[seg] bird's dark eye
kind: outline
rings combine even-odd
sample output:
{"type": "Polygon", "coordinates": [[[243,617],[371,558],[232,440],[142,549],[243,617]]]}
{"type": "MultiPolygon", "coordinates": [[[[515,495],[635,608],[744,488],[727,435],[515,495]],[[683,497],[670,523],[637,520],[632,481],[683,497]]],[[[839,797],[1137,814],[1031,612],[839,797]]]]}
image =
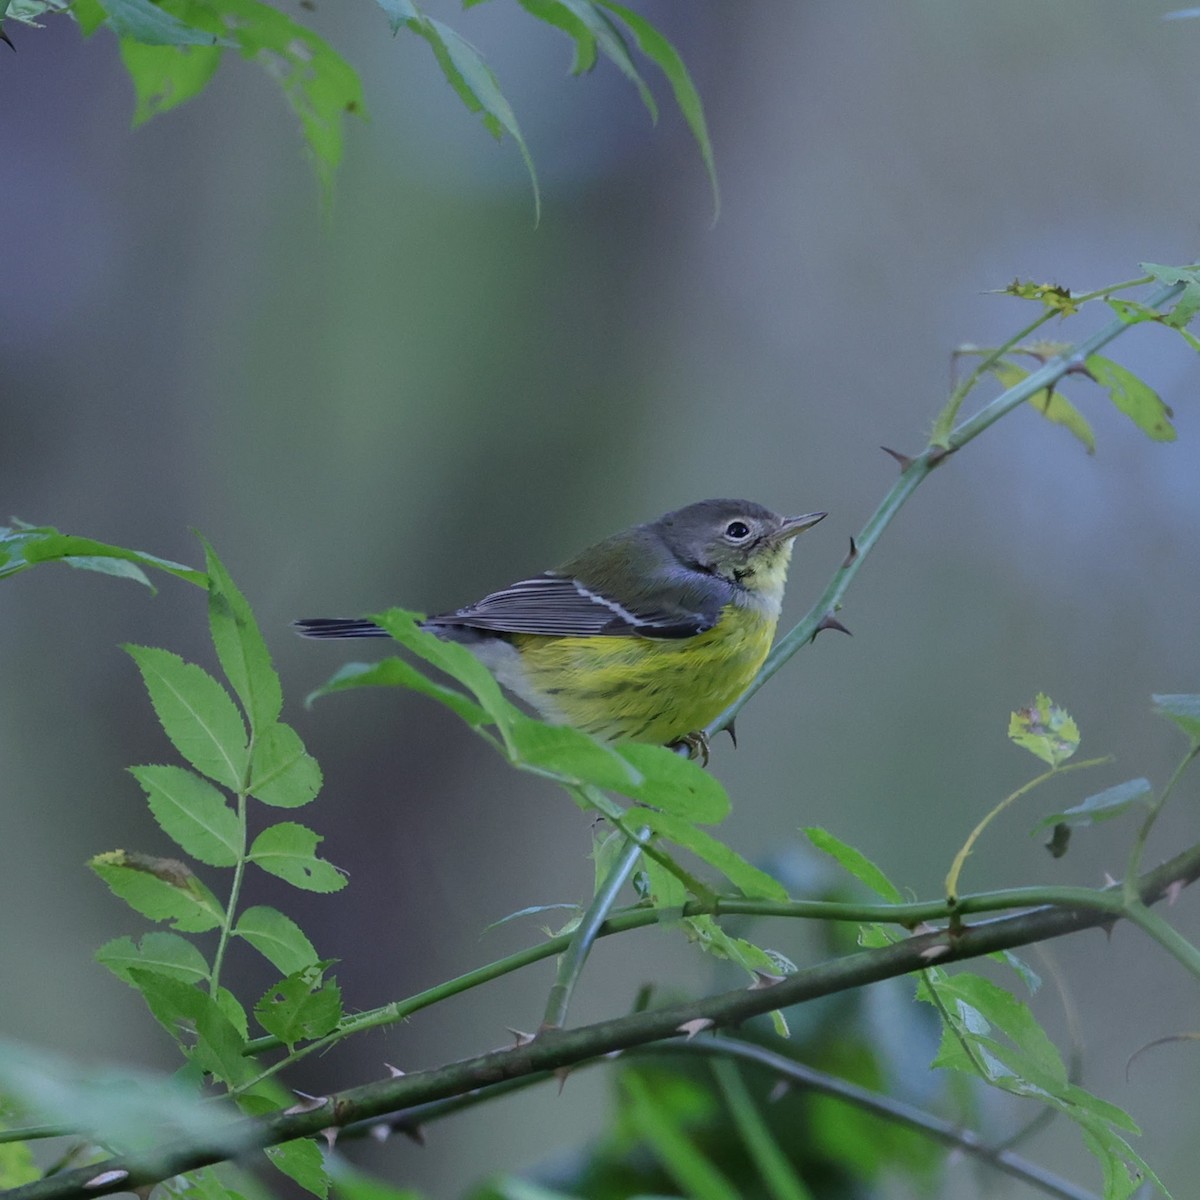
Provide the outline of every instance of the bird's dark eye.
{"type": "Polygon", "coordinates": [[[751,532],[749,527],[745,522],[739,521],[732,521],[727,527],[725,531],[726,536],[733,540],[744,540],[751,532]]]}

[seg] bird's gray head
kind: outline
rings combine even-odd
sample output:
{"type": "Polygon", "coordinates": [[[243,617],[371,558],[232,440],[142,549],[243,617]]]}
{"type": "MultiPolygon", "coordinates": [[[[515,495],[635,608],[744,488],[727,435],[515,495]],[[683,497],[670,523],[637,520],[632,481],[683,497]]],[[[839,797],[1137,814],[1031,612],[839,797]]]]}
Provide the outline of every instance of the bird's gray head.
{"type": "Polygon", "coordinates": [[[794,517],[784,517],[752,501],[732,499],[712,499],[699,502],[666,514],[650,525],[678,560],[689,568],[720,577],[750,592],[772,598],[781,597],[791,554],[793,538],[822,520],[828,514],[816,512],[794,517]]]}

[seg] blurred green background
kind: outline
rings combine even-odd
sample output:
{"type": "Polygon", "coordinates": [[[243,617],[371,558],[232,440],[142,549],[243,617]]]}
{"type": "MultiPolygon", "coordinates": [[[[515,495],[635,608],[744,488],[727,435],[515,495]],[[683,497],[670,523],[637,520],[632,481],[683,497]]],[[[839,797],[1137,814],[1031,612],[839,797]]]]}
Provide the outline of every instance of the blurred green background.
{"type": "MultiPolygon", "coordinates": [[[[590,889],[589,820],[552,788],[506,770],[484,744],[419,696],[368,691],[300,704],[345,659],[345,647],[298,641],[292,617],[455,607],[623,526],[708,495],[745,495],[785,511],[827,508],[832,517],[798,543],[787,613],[794,620],[817,594],[896,473],[878,446],[916,450],[947,390],[953,346],[994,343],[1035,316],[1032,306],[986,293],[1019,276],[1085,290],[1138,274],[1138,261],[1187,262],[1200,244],[1200,21],[1163,22],[1160,6],[1092,1],[640,5],[679,45],[706,102],[724,200],[717,224],[697,149],[663,87],[657,129],[615,70],[568,78],[569,44],[510,5],[430,7],[485,52],[516,111],[544,182],[541,227],[516,149],[494,145],[448,89],[423,42],[391,36],[373,4],[298,10],[362,71],[371,122],[352,122],[329,221],[288,111],[262,71],[229,57],[204,97],[131,133],[132,93],[107,32],[86,43],[66,20],[13,33],[19,53],[0,50],[0,513],[197,563],[193,527],[210,537],[257,611],[290,696],[286,712],[324,767],[327,786],[309,816],[352,885],[301,911],[319,951],[335,956],[348,1006],[370,1008],[536,940],[535,921],[481,930],[523,905],[582,900],[590,889]]],[[[981,813],[1037,769],[1003,737],[1009,712],[1044,689],[1079,719],[1087,755],[1115,751],[1119,764],[1041,793],[989,830],[964,873],[964,888],[1098,880],[1123,869],[1130,823],[1100,827],[1056,863],[1027,832],[1039,815],[1139,773],[1163,783],[1183,740],[1150,711],[1150,693],[1200,690],[1200,424],[1195,356],[1162,329],[1137,329],[1110,351],[1176,407],[1179,442],[1153,445],[1102,399],[1075,387],[1100,442],[1096,457],[1031,412],[1016,413],[928,480],[867,564],[842,615],[855,637],[822,636],[741,717],[739,751],[720,740],[712,765],[735,799],[725,836],[751,858],[800,845],[800,826],[819,823],[859,847],[920,897],[936,895],[949,860],[981,813]]],[[[127,583],[46,567],[0,589],[4,636],[1,723],[2,1032],[90,1057],[172,1066],[170,1048],[134,994],[89,960],[96,944],[142,926],[82,866],[99,849],[167,850],[125,766],[171,758],[121,642],[154,643],[211,664],[202,594],[168,579],[156,598],[127,583]]],[[[1200,1167],[1194,1129],[1200,1054],[1147,1054],[1125,1081],[1124,1060],[1148,1039],[1195,1026],[1194,982],[1129,929],[1053,946],[1081,1011],[1087,1085],[1130,1109],[1149,1131],[1138,1147],[1178,1187],[1200,1167]]],[[[589,1136],[609,1104],[601,1070],[431,1129],[425,1149],[400,1140],[365,1157],[379,1172],[447,1197],[490,1169],[529,1166],[589,1136]]],[[[304,1064],[290,1082],[310,1093],[481,1051],[538,1022],[551,968],[545,964],[304,1064]]],[[[694,993],[712,983],[711,967],[669,933],[650,931],[599,946],[572,1015],[579,1022],[625,1011],[648,978],[694,993]]],[[[1075,1133],[1057,1124],[1026,1150],[1055,1168],[1095,1180],[1075,1133]]],[[[1156,835],[1149,862],[1196,836],[1194,782],[1156,835]]],[[[803,932],[779,925],[758,937],[803,959],[803,932]]],[[[978,1177],[962,1163],[949,1167],[945,1195],[973,1195],[978,1177]]],[[[294,893],[258,879],[249,899],[295,906],[294,893]]],[[[1034,1008],[1060,1038],[1063,1008],[1047,989],[1034,1008]]],[[[1196,898],[1184,895],[1172,918],[1197,935],[1196,898]]],[[[1021,1110],[997,1109],[995,1132],[1015,1126],[1021,1110]]],[[[245,961],[244,987],[266,986],[245,961]]]]}

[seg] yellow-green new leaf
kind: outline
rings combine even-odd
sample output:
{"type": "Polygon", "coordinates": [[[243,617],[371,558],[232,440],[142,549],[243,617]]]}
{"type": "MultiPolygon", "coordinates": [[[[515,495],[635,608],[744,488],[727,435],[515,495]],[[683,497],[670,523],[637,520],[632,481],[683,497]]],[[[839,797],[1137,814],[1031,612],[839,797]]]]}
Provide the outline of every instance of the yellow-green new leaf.
{"type": "Polygon", "coordinates": [[[1009,739],[1053,767],[1059,766],[1075,753],[1080,743],[1080,735],[1077,725],[1066,710],[1056,705],[1045,694],[1039,694],[1032,705],[1011,713],[1008,733],[1009,739]]]}

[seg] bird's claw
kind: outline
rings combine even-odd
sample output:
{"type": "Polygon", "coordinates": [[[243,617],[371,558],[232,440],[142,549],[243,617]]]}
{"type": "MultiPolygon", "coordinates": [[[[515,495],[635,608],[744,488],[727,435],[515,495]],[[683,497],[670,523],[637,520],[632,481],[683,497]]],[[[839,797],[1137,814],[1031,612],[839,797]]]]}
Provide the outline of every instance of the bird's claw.
{"type": "Polygon", "coordinates": [[[710,742],[706,733],[702,729],[688,733],[677,740],[673,745],[687,748],[689,759],[699,759],[702,767],[707,767],[710,756],[710,742]]]}

